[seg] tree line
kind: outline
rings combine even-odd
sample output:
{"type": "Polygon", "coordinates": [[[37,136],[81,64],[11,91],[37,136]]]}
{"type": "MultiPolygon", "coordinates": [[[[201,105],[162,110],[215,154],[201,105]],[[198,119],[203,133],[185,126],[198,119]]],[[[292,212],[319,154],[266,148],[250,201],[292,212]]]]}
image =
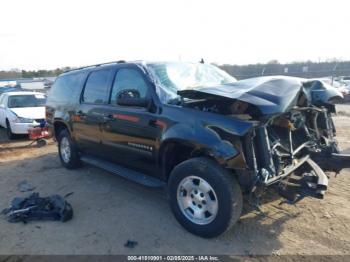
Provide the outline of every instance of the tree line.
{"type": "Polygon", "coordinates": [[[0,71],[0,79],[10,79],[27,78],[31,78],[50,77],[55,77],[72,68],[68,67],[64,67],[62,68],[58,68],[51,70],[28,70],[30,71],[24,70],[18,70],[0,71]]]}
{"type": "MultiPolygon", "coordinates": [[[[238,79],[242,79],[259,76],[274,75],[285,75],[309,78],[314,78],[328,76],[350,76],[350,61],[340,61],[334,60],[330,61],[316,62],[309,61],[303,62],[296,62],[283,64],[278,62],[277,60],[272,60],[267,63],[263,64],[235,65],[230,64],[218,65],[221,68],[238,79]]],[[[18,70],[0,71],[0,79],[32,78],[49,77],[55,77],[72,68],[70,67],[64,67],[62,68],[58,68],[51,70],[18,70]]]]}
{"type": "Polygon", "coordinates": [[[283,75],[300,77],[309,78],[315,78],[333,76],[333,77],[340,76],[350,76],[350,61],[340,61],[332,60],[334,61],[316,62],[308,61],[306,62],[280,63],[276,60],[271,60],[270,62],[263,64],[235,65],[226,64],[218,66],[238,79],[242,79],[260,76],[277,75],[283,75]]]}

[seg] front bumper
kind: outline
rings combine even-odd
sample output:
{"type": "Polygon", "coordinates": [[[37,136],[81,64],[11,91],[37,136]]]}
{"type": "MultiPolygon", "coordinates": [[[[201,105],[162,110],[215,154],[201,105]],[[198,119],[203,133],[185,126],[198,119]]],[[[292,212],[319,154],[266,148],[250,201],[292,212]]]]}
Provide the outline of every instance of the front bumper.
{"type": "Polygon", "coordinates": [[[12,133],[17,134],[28,134],[28,130],[31,128],[33,128],[40,125],[41,124],[34,121],[33,123],[24,123],[10,122],[11,129],[12,133]]]}

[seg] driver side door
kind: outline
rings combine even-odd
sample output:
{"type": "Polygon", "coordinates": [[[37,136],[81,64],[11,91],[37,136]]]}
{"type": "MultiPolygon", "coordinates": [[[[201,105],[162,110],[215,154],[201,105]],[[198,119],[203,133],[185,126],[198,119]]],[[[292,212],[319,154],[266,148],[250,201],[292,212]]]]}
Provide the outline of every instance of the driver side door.
{"type": "Polygon", "coordinates": [[[158,173],[158,170],[155,170],[155,148],[160,129],[154,123],[156,118],[155,113],[150,112],[147,106],[135,105],[124,105],[118,101],[118,97],[130,95],[130,99],[136,98],[150,101],[151,86],[141,70],[136,67],[121,67],[116,73],[111,92],[110,101],[103,126],[102,142],[106,150],[108,157],[114,162],[141,172],[154,175],[158,173]]]}

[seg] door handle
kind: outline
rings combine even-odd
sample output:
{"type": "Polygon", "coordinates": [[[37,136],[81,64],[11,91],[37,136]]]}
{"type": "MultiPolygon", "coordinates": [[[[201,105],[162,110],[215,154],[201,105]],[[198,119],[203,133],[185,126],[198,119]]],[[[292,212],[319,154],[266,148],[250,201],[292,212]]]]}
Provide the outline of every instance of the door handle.
{"type": "Polygon", "coordinates": [[[152,119],[150,120],[149,121],[149,125],[153,127],[159,127],[163,129],[165,129],[167,127],[167,123],[161,120],[157,119],[152,119]]]}
{"type": "Polygon", "coordinates": [[[78,111],[74,114],[73,114],[72,118],[73,120],[78,122],[84,120],[86,116],[86,114],[84,113],[80,110],[78,111]]]}
{"type": "Polygon", "coordinates": [[[103,118],[104,122],[107,122],[113,120],[113,115],[104,115],[103,118]]]}
{"type": "Polygon", "coordinates": [[[156,119],[152,119],[150,120],[149,121],[149,125],[155,127],[157,126],[156,122],[158,121],[156,119]]]}

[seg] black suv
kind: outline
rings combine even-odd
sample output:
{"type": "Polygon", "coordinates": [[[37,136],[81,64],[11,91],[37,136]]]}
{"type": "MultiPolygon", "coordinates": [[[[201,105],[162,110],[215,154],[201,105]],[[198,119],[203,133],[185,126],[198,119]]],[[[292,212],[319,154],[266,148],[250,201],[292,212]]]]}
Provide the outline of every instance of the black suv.
{"type": "Polygon", "coordinates": [[[321,82],[289,77],[262,77],[239,81],[213,65],[198,63],[166,62],[127,62],[121,61],[90,66],[69,71],[59,76],[49,92],[47,103],[47,119],[53,133],[58,142],[59,154],[62,164],[70,169],[79,167],[81,162],[91,164],[147,186],[166,188],[173,213],[179,222],[189,231],[203,237],[214,237],[224,232],[239,219],[242,209],[242,192],[256,197],[266,186],[279,185],[280,191],[288,194],[291,177],[294,184],[307,181],[308,190],[321,199],[327,189],[328,179],[322,170],[330,170],[338,172],[349,164],[349,156],[338,153],[331,113],[335,113],[334,101],[342,97],[338,91],[321,82]]]}

